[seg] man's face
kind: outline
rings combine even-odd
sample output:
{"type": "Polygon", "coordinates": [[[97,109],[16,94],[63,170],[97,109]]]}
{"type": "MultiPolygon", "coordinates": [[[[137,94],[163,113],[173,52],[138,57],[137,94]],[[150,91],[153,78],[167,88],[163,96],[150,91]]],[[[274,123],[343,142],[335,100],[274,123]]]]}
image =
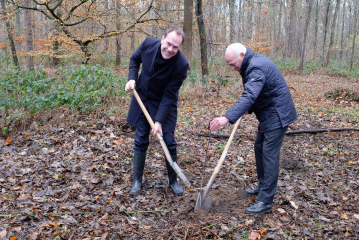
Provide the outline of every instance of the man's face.
{"type": "Polygon", "coordinates": [[[171,31],[173,32],[168,33],[166,37],[167,38],[162,37],[161,44],[161,53],[163,58],[165,59],[169,59],[174,56],[175,56],[180,47],[182,43],[182,36],[177,34],[175,31],[171,31]]]}
{"type": "Polygon", "coordinates": [[[230,69],[240,72],[240,70],[245,54],[243,53],[240,54],[240,57],[239,57],[231,50],[227,50],[225,54],[225,60],[227,64],[228,65],[232,68],[230,69]]]}

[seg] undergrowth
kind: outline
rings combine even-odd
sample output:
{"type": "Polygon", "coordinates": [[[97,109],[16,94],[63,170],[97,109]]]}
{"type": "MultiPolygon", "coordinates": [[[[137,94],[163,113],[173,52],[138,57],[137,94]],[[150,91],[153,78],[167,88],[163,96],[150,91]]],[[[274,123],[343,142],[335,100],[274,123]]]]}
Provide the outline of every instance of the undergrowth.
{"type": "Polygon", "coordinates": [[[84,112],[96,110],[98,106],[102,105],[104,99],[115,98],[123,94],[123,90],[127,80],[124,76],[118,77],[112,69],[107,68],[103,68],[99,65],[94,66],[76,65],[69,64],[69,66],[57,69],[55,73],[55,77],[50,77],[41,67],[35,70],[9,71],[0,77],[0,107],[2,120],[4,125],[41,111],[50,111],[62,106],[75,110],[84,112]]]}

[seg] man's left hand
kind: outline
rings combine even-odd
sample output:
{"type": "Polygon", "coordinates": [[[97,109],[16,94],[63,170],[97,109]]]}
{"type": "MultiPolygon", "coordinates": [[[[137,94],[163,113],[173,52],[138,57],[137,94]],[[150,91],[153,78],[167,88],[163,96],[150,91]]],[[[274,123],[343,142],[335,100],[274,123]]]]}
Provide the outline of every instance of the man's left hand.
{"type": "Polygon", "coordinates": [[[210,124],[210,130],[213,131],[214,131],[223,126],[229,122],[229,119],[226,117],[220,117],[213,119],[210,124]]]}
{"type": "Polygon", "coordinates": [[[153,130],[152,129],[153,135],[156,135],[158,133],[162,136],[163,136],[162,131],[162,125],[158,123],[155,123],[155,126],[153,130]]]}

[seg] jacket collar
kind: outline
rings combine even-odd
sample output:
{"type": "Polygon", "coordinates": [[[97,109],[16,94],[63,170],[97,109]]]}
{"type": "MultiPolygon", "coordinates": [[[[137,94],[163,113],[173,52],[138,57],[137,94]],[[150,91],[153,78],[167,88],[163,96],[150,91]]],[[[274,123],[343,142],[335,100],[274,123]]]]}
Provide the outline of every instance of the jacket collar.
{"type": "Polygon", "coordinates": [[[246,53],[241,66],[240,69],[240,74],[243,76],[246,70],[246,68],[247,68],[252,57],[254,56],[255,52],[254,53],[251,49],[247,48],[246,49],[246,53]]]}

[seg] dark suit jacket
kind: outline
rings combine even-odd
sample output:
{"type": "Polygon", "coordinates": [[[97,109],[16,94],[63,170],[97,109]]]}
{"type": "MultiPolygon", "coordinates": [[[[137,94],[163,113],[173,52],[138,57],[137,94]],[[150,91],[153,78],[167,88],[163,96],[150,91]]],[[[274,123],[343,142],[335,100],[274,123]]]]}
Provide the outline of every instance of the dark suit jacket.
{"type": "MultiPolygon", "coordinates": [[[[136,80],[136,86],[135,88],[144,104],[147,108],[152,119],[161,123],[162,123],[162,133],[174,131],[176,126],[177,116],[177,104],[179,92],[178,91],[186,77],[189,65],[186,59],[182,53],[179,50],[176,55],[169,59],[170,63],[165,66],[154,73],[154,62],[158,49],[162,43],[160,39],[149,37],[144,40],[136,51],[135,51],[130,59],[128,80],[136,80]],[[155,98],[148,98],[148,86],[155,81],[158,92],[162,96],[155,98]],[[138,78],[138,72],[142,62],[142,70],[140,75],[138,78]]],[[[131,102],[127,118],[127,122],[133,127],[136,123],[142,111],[134,96],[133,95],[131,102]]]]}
{"type": "Polygon", "coordinates": [[[271,130],[282,127],[286,127],[297,119],[297,116],[294,104],[288,87],[285,80],[277,66],[268,58],[247,48],[247,51],[243,60],[240,70],[244,87],[242,95],[226,113],[225,115],[233,124],[249,109],[255,113],[260,123],[259,127],[263,131],[271,130]]]}

